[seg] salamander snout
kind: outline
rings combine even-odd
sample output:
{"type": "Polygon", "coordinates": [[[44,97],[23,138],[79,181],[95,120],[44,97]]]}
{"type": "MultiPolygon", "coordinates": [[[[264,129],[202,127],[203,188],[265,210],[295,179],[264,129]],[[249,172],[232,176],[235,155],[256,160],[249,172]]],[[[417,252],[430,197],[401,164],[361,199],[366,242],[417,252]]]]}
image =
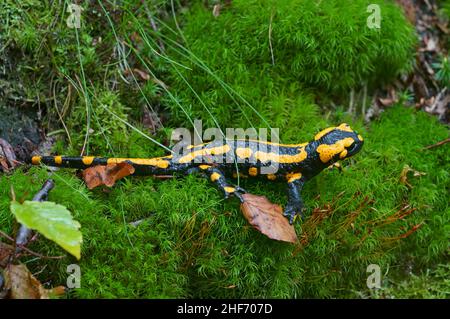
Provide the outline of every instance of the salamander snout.
{"type": "Polygon", "coordinates": [[[359,152],[362,148],[364,141],[363,137],[355,131],[348,125],[348,124],[344,123],[336,127],[333,131],[335,133],[330,135],[330,137],[334,137],[339,144],[339,140],[345,148],[345,152],[341,153],[341,158],[347,158],[352,156],[359,152]]]}
{"type": "Polygon", "coordinates": [[[347,152],[347,156],[345,157],[349,157],[354,155],[360,151],[361,150],[364,143],[362,136],[356,133],[355,131],[355,136],[353,137],[354,141],[350,146],[346,147],[347,152]]]}
{"type": "Polygon", "coordinates": [[[364,143],[363,137],[355,131],[347,124],[345,123],[335,127],[331,127],[321,131],[315,136],[315,140],[319,142],[317,150],[323,163],[328,163],[333,162],[337,160],[341,160],[353,156],[361,150],[364,143]]]}

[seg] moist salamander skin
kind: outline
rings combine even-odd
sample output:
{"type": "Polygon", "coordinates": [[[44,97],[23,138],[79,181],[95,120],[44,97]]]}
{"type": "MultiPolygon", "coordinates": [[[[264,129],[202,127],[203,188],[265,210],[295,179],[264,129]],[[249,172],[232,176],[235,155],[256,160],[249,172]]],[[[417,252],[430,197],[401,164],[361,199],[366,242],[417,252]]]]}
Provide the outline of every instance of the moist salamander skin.
{"type": "Polygon", "coordinates": [[[87,156],[77,157],[55,156],[35,156],[31,157],[31,163],[35,165],[44,164],[48,166],[83,169],[97,165],[115,164],[125,162],[131,164],[135,169],[134,175],[182,175],[194,173],[201,173],[206,176],[222,191],[227,199],[231,194],[243,201],[242,195],[246,191],[238,186],[234,186],[226,180],[230,177],[235,177],[262,178],[269,182],[282,181],[287,182],[288,196],[288,202],[284,210],[284,214],[291,224],[297,215],[302,216],[302,211],[304,207],[301,195],[302,188],[305,183],[324,169],[333,165],[337,162],[353,156],[361,150],[364,142],[362,136],[352,130],[348,124],[344,123],[338,126],[328,128],[316,134],[312,141],[299,144],[280,144],[256,140],[234,139],[217,140],[199,145],[189,145],[182,154],[175,154],[154,158],[116,158],[87,156]]]}

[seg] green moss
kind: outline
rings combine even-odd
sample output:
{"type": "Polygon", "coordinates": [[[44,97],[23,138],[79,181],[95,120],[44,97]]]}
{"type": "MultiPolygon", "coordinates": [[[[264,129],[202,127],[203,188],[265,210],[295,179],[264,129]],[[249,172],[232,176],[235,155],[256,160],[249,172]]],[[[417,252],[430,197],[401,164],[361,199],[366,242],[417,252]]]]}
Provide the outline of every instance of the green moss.
{"type": "MultiPolygon", "coordinates": [[[[366,142],[362,152],[346,163],[343,173],[327,170],[308,183],[303,192],[309,218],[295,227],[302,243],[296,246],[275,242],[254,230],[244,219],[235,200],[223,201],[220,193],[206,180],[195,176],[165,181],[148,178],[125,178],[112,189],[88,191],[73,171],[60,170],[54,174],[56,185],[48,200],[67,206],[82,225],[81,289],[72,290],[70,297],[135,297],[139,298],[160,297],[344,297],[359,294],[379,297],[366,289],[366,267],[372,263],[379,264],[383,273],[389,268],[397,280],[389,287],[391,296],[404,296],[402,281],[421,286],[402,270],[412,268],[415,274],[444,261],[448,240],[449,210],[446,189],[450,186],[448,145],[428,150],[421,149],[448,137],[447,128],[425,113],[397,106],[384,113],[380,119],[366,126],[339,107],[329,112],[318,105],[320,99],[330,99],[364,82],[374,85],[390,79],[409,66],[413,41],[411,28],[391,1],[379,2],[383,19],[380,31],[366,28],[368,1],[322,1],[313,6],[310,1],[234,1],[215,18],[208,9],[196,4],[180,19],[188,51],[181,51],[167,39],[170,30],[159,20],[160,33],[153,33],[148,26],[148,16],[140,1],[124,1],[121,14],[105,3],[111,24],[99,4],[85,3],[84,27],[77,33],[65,26],[65,7],[46,5],[38,1],[25,1],[19,7],[8,1],[1,3],[0,18],[6,27],[1,40],[8,43],[7,50],[19,51],[25,59],[16,62],[27,96],[39,96],[50,131],[61,128],[60,111],[71,138],[59,139],[53,151],[63,154],[79,154],[83,146],[90,154],[146,157],[163,155],[165,151],[130,127],[146,131],[139,122],[143,105],[154,106],[166,117],[165,128],[151,137],[165,144],[172,127],[191,124],[188,117],[203,119],[203,128],[215,126],[217,121],[222,127],[279,127],[283,142],[305,142],[326,125],[347,121],[364,136],[366,142]],[[137,49],[125,52],[129,66],[150,73],[151,80],[126,83],[122,56],[116,51],[123,38],[125,47],[137,49]],[[411,188],[399,182],[404,165],[426,174],[419,177],[407,175],[411,188]],[[391,219],[394,214],[407,205],[417,210],[399,220],[391,219]],[[166,56],[154,54],[158,38],[166,39],[166,56]],[[421,224],[417,231],[408,233],[414,226],[421,224]],[[273,31],[269,42],[269,25],[273,31]],[[138,226],[129,224],[141,220],[138,226]]],[[[17,169],[13,175],[0,175],[0,224],[3,231],[14,234],[14,223],[9,208],[11,185],[19,199],[30,199],[48,176],[43,168],[17,169]]],[[[68,256],[61,260],[38,260],[32,257],[23,258],[34,272],[47,267],[38,277],[44,282],[66,284],[66,265],[78,262],[68,256]]],[[[265,195],[272,201],[284,205],[287,199],[281,185],[248,180],[241,182],[251,193],[265,195]]],[[[29,247],[43,255],[66,255],[54,243],[42,238],[29,247]]],[[[431,296],[442,297],[438,292],[430,291],[431,296]]]]}
{"type": "MultiPolygon", "coordinates": [[[[405,266],[419,269],[424,264],[430,265],[443,259],[447,248],[449,216],[446,188],[450,184],[448,146],[422,151],[423,147],[445,138],[447,134],[446,128],[426,114],[396,106],[362,133],[366,141],[364,151],[347,164],[343,173],[327,170],[307,184],[304,194],[310,217],[313,207],[322,208],[323,220],[313,224],[311,218],[296,226],[302,245],[297,247],[272,241],[251,228],[243,218],[235,201],[221,201],[221,195],[207,181],[195,176],[161,182],[150,178],[129,178],[117,184],[111,191],[105,192],[100,189],[89,193],[71,172],[57,172],[55,191],[51,192],[50,200],[66,205],[81,223],[84,239],[81,264],[83,288],[74,290],[74,296],[82,297],[323,297],[351,295],[353,291],[370,292],[365,288],[366,268],[371,263],[379,264],[384,271],[389,267],[401,273],[405,266]],[[416,178],[409,176],[412,189],[398,182],[404,165],[427,174],[416,178]],[[406,204],[418,209],[406,218],[384,225],[388,218],[406,204]],[[419,223],[423,226],[406,238],[394,240],[419,223]],[[128,224],[137,220],[144,220],[136,228],[128,224]]],[[[35,168],[25,174],[20,170],[9,176],[2,176],[0,183],[0,216],[4,231],[11,232],[12,217],[8,211],[10,186],[12,185],[18,198],[30,198],[47,176],[44,170],[35,168]]],[[[252,193],[265,194],[274,202],[285,203],[284,191],[276,185],[248,181],[245,185],[252,193]]],[[[53,278],[58,273],[59,282],[64,284],[67,264],[76,262],[69,257],[61,261],[32,261],[29,266],[38,268],[42,263],[49,264],[53,278]]],[[[57,255],[63,253],[56,245],[42,238],[30,248],[43,253],[57,255]]]]}
{"type": "Polygon", "coordinates": [[[365,297],[389,299],[438,299],[436,298],[444,299],[449,297],[450,282],[448,279],[449,265],[441,264],[434,269],[429,269],[418,274],[410,273],[408,276],[408,280],[397,280],[386,277],[384,280],[381,289],[372,290],[369,295],[365,294],[358,294],[359,297],[365,297]]]}
{"type": "MultiPolygon", "coordinates": [[[[382,20],[380,29],[371,29],[367,27],[368,12],[366,7],[374,1],[318,1],[314,4],[306,0],[286,1],[233,1],[232,5],[223,7],[218,18],[211,15],[212,8],[198,4],[185,14],[183,33],[188,51],[184,51],[176,47],[170,52],[189,69],[173,66],[172,81],[177,97],[186,105],[192,104],[191,113],[193,117],[207,118],[204,103],[221,124],[249,125],[243,117],[247,116],[252,124],[264,123],[241,98],[245,98],[273,126],[282,115],[270,108],[271,104],[281,99],[297,97],[303,86],[310,87],[320,97],[325,92],[346,94],[350,89],[359,87],[367,81],[370,86],[392,80],[397,74],[410,68],[413,57],[414,34],[412,26],[406,21],[400,9],[390,1],[379,1],[382,20]],[[202,104],[185,82],[183,76],[202,99],[202,104]],[[231,87],[224,87],[216,77],[231,87]]],[[[172,112],[180,112],[172,102],[172,112]]],[[[181,114],[177,119],[186,117],[181,114]]]]}

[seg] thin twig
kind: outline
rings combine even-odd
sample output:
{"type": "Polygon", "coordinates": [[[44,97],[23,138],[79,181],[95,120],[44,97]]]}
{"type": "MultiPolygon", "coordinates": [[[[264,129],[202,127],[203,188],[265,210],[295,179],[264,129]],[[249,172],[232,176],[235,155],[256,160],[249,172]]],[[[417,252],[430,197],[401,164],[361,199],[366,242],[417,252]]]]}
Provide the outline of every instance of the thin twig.
{"type": "MultiPolygon", "coordinates": [[[[32,235],[32,230],[22,224],[20,227],[15,241],[17,246],[16,250],[16,254],[19,253],[21,248],[28,243],[29,240],[32,235]]],[[[48,197],[49,192],[54,188],[54,181],[51,179],[47,179],[49,180],[46,180],[42,187],[35,195],[32,200],[40,202],[46,200],[48,197]]]]}
{"type": "Polygon", "coordinates": [[[363,119],[364,117],[366,112],[366,108],[367,92],[367,82],[365,82],[363,88],[363,92],[362,111],[363,119]]]}
{"type": "Polygon", "coordinates": [[[154,175],[151,177],[158,179],[171,179],[175,177],[172,175],[154,175]]]}
{"type": "MultiPolygon", "coordinates": [[[[147,5],[146,1],[142,1],[145,10],[151,26],[152,28],[155,32],[157,35],[159,32],[159,31],[155,21],[154,20],[147,5]]],[[[159,36],[158,39],[158,45],[162,54],[165,50],[165,47],[163,42],[159,36]]]]}
{"type": "Polygon", "coordinates": [[[62,115],[59,110],[57,103],[56,92],[56,83],[53,87],[53,88],[54,106],[58,115],[59,118],[67,135],[70,146],[72,146],[72,142],[70,134],[62,116],[62,115]]]}
{"type": "MultiPolygon", "coordinates": [[[[37,257],[45,259],[61,259],[67,257],[65,256],[45,256],[35,252],[22,245],[16,245],[25,251],[26,252],[37,257]]],[[[0,229],[0,236],[1,236],[9,240],[14,243],[15,241],[14,239],[2,231],[0,229]]]]}
{"type": "Polygon", "coordinates": [[[271,14],[269,28],[269,35],[268,33],[269,41],[269,45],[271,54],[272,64],[273,65],[275,65],[274,55],[273,51],[272,40],[272,27],[273,15],[273,11],[271,14]]]}
{"type": "Polygon", "coordinates": [[[187,46],[187,42],[181,29],[179,25],[176,17],[174,4],[173,0],[171,0],[171,8],[172,14],[174,21],[176,27],[182,39],[186,46],[187,46]]]}
{"type": "Polygon", "coordinates": [[[423,150],[430,149],[441,146],[445,144],[450,143],[450,138],[448,138],[435,144],[431,145],[428,146],[423,148],[423,150]]]}

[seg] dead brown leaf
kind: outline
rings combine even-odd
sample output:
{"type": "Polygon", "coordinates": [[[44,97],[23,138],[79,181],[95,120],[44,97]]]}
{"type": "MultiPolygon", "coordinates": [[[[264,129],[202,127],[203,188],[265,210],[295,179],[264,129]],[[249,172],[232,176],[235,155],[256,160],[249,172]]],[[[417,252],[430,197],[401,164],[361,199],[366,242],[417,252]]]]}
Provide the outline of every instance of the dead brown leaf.
{"type": "Polygon", "coordinates": [[[408,173],[411,172],[413,173],[413,177],[418,177],[426,175],[426,173],[417,171],[413,169],[407,165],[405,165],[400,175],[400,182],[410,188],[413,188],[413,186],[409,183],[408,178],[408,173]]]}
{"type": "Polygon", "coordinates": [[[450,33],[448,27],[448,22],[440,22],[438,23],[437,24],[437,25],[442,32],[446,34],[446,35],[450,33]]]}
{"type": "Polygon", "coordinates": [[[294,228],[282,214],[282,208],[278,205],[272,203],[264,196],[259,196],[247,193],[243,195],[244,202],[241,205],[241,211],[243,212],[244,216],[252,226],[270,238],[276,240],[293,243],[297,243],[298,239],[294,228]]]}
{"type": "Polygon", "coordinates": [[[16,159],[16,156],[13,147],[5,140],[0,138],[0,170],[2,169],[7,172],[17,166],[18,162],[16,159]]]}
{"type": "Polygon", "coordinates": [[[0,242],[0,267],[5,267],[7,263],[9,258],[12,254],[14,250],[13,246],[0,242]]]}
{"type": "Polygon", "coordinates": [[[413,87],[415,95],[417,99],[423,98],[427,98],[429,95],[429,91],[427,87],[427,85],[423,77],[420,75],[416,73],[413,78],[413,87]]]}
{"type": "Polygon", "coordinates": [[[218,17],[220,14],[221,5],[220,4],[216,4],[215,6],[214,4],[213,11],[213,15],[214,17],[218,17]]]}
{"type": "Polygon", "coordinates": [[[162,126],[161,120],[156,112],[155,112],[147,107],[144,107],[143,110],[142,123],[145,128],[149,129],[152,134],[154,135],[162,126]]]}
{"type": "Polygon", "coordinates": [[[434,52],[439,50],[438,45],[438,41],[439,41],[437,37],[424,37],[424,42],[426,46],[422,48],[419,49],[419,51],[423,51],[434,52]]]}
{"type": "Polygon", "coordinates": [[[146,72],[136,68],[132,69],[125,69],[123,72],[124,75],[127,76],[134,76],[135,74],[141,78],[141,79],[146,81],[150,80],[150,75],[146,72]]]}
{"type": "Polygon", "coordinates": [[[129,175],[133,174],[135,171],[134,167],[131,164],[124,162],[116,164],[100,165],[91,167],[84,170],[82,174],[83,179],[90,190],[98,186],[105,185],[111,188],[115,183],[118,180],[129,175]]]}
{"type": "Polygon", "coordinates": [[[9,299],[48,299],[51,297],[61,295],[65,292],[65,288],[61,286],[51,289],[45,289],[39,281],[31,274],[26,265],[22,264],[15,265],[11,264],[4,270],[5,286],[8,291],[9,289],[9,299]]]}
{"type": "Polygon", "coordinates": [[[448,105],[450,105],[450,96],[447,92],[447,88],[445,88],[440,92],[439,92],[437,96],[430,99],[428,101],[424,100],[424,103],[419,104],[420,108],[424,106],[424,110],[429,113],[434,115],[438,115],[438,116],[440,120],[445,120],[449,113],[450,113],[448,105]]]}
{"type": "Polygon", "coordinates": [[[136,68],[134,68],[133,71],[134,72],[138,74],[141,78],[142,79],[146,81],[148,81],[150,79],[150,75],[146,72],[136,68]]]}
{"type": "Polygon", "coordinates": [[[386,106],[384,107],[390,106],[397,102],[394,99],[390,98],[379,98],[379,102],[384,106],[386,106]]]}

